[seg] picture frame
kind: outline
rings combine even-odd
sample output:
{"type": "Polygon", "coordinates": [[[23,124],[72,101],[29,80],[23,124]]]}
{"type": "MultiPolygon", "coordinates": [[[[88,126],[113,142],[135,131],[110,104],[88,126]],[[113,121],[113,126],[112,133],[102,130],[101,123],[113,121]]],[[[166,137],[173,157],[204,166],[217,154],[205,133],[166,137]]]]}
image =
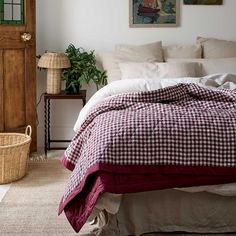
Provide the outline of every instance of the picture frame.
{"type": "Polygon", "coordinates": [[[184,0],[184,4],[187,5],[223,5],[223,0],[184,0]]]}
{"type": "Polygon", "coordinates": [[[129,0],[129,25],[131,28],[140,27],[138,28],[163,27],[175,27],[179,26],[180,22],[179,23],[180,17],[180,0],[164,0],[166,1],[160,0],[129,0]]]}

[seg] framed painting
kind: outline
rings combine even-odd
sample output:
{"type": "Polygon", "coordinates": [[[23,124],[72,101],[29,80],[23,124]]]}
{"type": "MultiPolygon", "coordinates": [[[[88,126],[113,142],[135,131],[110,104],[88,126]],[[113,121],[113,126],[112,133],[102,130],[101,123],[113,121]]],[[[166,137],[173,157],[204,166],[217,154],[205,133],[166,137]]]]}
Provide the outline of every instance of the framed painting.
{"type": "Polygon", "coordinates": [[[184,0],[184,4],[189,5],[221,5],[223,4],[223,0],[184,0]]]}
{"type": "Polygon", "coordinates": [[[174,27],[179,25],[180,5],[180,0],[129,0],[130,14],[129,18],[130,22],[130,27],[174,27]]]}

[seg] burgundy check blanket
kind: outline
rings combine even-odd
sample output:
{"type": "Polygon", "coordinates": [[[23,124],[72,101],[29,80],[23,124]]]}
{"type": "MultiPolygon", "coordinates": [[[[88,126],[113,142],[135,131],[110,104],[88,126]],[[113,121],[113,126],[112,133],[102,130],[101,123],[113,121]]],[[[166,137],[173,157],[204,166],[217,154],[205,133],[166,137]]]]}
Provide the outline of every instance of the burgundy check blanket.
{"type": "Polygon", "coordinates": [[[192,84],[178,84],[178,85],[154,91],[123,94],[114,96],[100,104],[90,113],[78,132],[73,139],[61,160],[68,169],[73,170],[71,177],[60,205],[59,212],[65,211],[67,217],[74,229],[78,232],[89,216],[100,194],[105,192],[120,193],[126,193],[168,188],[236,182],[236,90],[212,90],[192,84]]]}

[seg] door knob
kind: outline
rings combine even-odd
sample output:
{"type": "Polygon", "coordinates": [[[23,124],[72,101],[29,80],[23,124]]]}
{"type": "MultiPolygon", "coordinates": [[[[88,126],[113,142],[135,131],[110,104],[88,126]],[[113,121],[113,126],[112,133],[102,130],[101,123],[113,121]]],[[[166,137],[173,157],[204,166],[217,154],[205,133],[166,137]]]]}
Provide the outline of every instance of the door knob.
{"type": "Polygon", "coordinates": [[[30,33],[23,33],[21,36],[22,41],[26,42],[30,41],[32,37],[30,33]]]}

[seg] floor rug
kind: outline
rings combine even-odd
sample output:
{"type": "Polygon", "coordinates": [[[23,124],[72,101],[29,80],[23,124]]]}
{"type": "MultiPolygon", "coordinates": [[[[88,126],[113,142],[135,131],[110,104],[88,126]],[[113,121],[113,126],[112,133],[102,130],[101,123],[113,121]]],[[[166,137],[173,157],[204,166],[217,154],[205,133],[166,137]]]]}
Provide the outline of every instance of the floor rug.
{"type": "Polygon", "coordinates": [[[69,176],[70,172],[61,166],[58,159],[51,159],[39,162],[30,162],[28,173],[23,179],[17,182],[13,183],[9,191],[8,191],[0,204],[0,235],[11,235],[28,236],[32,235],[36,236],[41,235],[69,235],[76,235],[63,214],[59,218],[57,214],[59,202],[64,190],[66,182],[69,176]]]}
{"type": "MultiPolygon", "coordinates": [[[[59,202],[64,190],[66,182],[70,174],[70,172],[63,168],[59,162],[58,158],[56,159],[49,158],[39,161],[31,161],[29,164],[28,174],[21,180],[12,184],[10,190],[8,191],[0,204],[0,236],[73,236],[78,235],[72,229],[64,215],[58,216],[57,214],[59,202]]],[[[144,236],[194,236],[194,234],[170,234],[157,233],[153,234],[147,234],[144,236]]],[[[197,236],[205,236],[208,234],[199,234],[197,236]]],[[[224,234],[228,236],[232,236],[236,234],[224,234]]]]}

